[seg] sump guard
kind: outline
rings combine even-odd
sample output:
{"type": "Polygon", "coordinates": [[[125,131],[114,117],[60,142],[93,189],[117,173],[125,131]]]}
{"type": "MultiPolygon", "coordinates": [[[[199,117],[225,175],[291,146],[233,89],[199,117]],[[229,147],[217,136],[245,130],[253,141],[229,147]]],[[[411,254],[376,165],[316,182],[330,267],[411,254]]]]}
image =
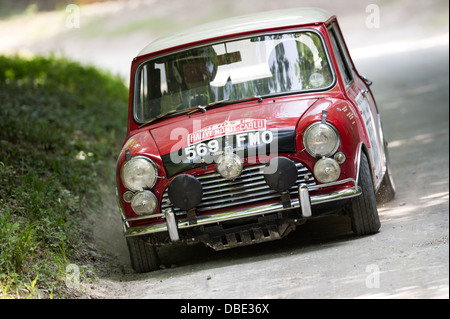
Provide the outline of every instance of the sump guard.
{"type": "Polygon", "coordinates": [[[199,236],[199,240],[216,251],[245,246],[280,239],[288,235],[291,231],[295,230],[295,224],[294,219],[287,218],[277,219],[278,214],[259,218],[256,223],[242,225],[224,229],[222,225],[217,225],[209,228],[205,228],[203,234],[199,236]]]}

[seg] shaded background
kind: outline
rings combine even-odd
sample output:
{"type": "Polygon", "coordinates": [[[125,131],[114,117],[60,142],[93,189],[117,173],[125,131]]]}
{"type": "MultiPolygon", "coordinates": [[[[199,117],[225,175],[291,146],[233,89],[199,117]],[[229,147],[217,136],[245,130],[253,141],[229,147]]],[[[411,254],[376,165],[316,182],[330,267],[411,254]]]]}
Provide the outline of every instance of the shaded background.
{"type": "Polygon", "coordinates": [[[137,0],[98,1],[92,0],[67,1],[55,0],[2,0],[0,4],[0,54],[10,54],[19,53],[23,55],[38,54],[64,56],[119,73],[124,77],[128,78],[131,60],[147,44],[158,37],[187,27],[222,18],[261,11],[306,6],[314,6],[323,8],[338,16],[345,37],[355,60],[363,58],[369,54],[386,54],[393,50],[400,50],[406,46],[421,46],[424,39],[432,39],[443,36],[436,41],[449,41],[444,36],[448,37],[448,10],[449,2],[445,0],[431,0],[423,1],[401,0],[386,1],[380,0],[340,0],[336,1],[324,0],[284,0],[280,1],[266,0],[137,0]],[[379,9],[379,25],[373,28],[372,9],[374,3],[379,9]],[[74,15],[78,15],[79,26],[74,27],[74,15]]]}

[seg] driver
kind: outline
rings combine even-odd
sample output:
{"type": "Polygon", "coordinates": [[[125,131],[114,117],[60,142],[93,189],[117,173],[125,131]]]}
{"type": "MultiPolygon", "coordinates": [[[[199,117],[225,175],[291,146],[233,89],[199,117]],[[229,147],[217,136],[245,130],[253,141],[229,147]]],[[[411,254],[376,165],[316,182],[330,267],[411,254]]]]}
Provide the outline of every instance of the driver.
{"type": "Polygon", "coordinates": [[[209,72],[207,62],[204,58],[193,57],[188,59],[184,65],[183,70],[184,78],[187,89],[186,93],[190,96],[186,97],[190,107],[202,106],[206,106],[210,101],[209,94],[209,85],[211,81],[211,72],[209,72]]]}

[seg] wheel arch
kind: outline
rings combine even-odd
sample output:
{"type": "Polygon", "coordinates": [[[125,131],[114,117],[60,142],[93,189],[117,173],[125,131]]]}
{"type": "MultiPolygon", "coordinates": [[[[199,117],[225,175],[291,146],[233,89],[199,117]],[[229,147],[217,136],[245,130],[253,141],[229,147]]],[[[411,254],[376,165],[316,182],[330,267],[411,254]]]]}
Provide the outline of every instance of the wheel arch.
{"type": "Polygon", "coordinates": [[[371,177],[373,188],[374,186],[374,191],[376,192],[379,186],[380,185],[375,185],[375,179],[373,169],[372,170],[373,165],[369,150],[367,146],[364,142],[362,142],[358,145],[357,156],[357,168],[356,179],[356,183],[358,183],[360,175],[361,161],[361,157],[363,152],[364,153],[369,163],[371,177]]]}

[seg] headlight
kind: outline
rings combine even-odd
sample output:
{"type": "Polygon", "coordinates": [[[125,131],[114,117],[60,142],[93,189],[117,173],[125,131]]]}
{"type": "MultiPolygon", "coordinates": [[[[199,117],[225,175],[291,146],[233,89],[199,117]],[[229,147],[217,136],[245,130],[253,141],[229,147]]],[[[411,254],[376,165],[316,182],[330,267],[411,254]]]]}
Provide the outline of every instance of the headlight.
{"type": "Polygon", "coordinates": [[[243,168],[243,164],[241,158],[237,155],[233,153],[232,148],[228,147],[225,147],[224,154],[219,157],[216,163],[216,168],[220,175],[225,178],[231,180],[235,179],[237,177],[241,174],[243,168]]]}
{"type": "Polygon", "coordinates": [[[316,122],[309,126],[306,130],[303,138],[303,142],[306,149],[309,154],[316,157],[328,156],[332,154],[338,149],[339,145],[339,135],[335,127],[328,123],[325,124],[320,122],[316,122]]]}
{"type": "Polygon", "coordinates": [[[324,183],[328,183],[336,181],[339,178],[340,174],[340,167],[338,163],[333,159],[329,158],[323,158],[319,160],[318,160],[314,166],[313,171],[314,171],[314,175],[319,182],[324,183]]]}
{"type": "Polygon", "coordinates": [[[131,159],[124,164],[122,168],[121,176],[123,184],[129,189],[133,191],[138,191],[148,187],[148,188],[152,188],[156,182],[157,176],[157,170],[156,166],[153,161],[145,157],[141,156],[136,156],[131,159]]]}
{"type": "Polygon", "coordinates": [[[152,214],[156,210],[158,203],[158,201],[155,195],[151,192],[147,190],[145,190],[135,194],[131,200],[131,206],[133,210],[137,215],[141,215],[152,214]]]}

